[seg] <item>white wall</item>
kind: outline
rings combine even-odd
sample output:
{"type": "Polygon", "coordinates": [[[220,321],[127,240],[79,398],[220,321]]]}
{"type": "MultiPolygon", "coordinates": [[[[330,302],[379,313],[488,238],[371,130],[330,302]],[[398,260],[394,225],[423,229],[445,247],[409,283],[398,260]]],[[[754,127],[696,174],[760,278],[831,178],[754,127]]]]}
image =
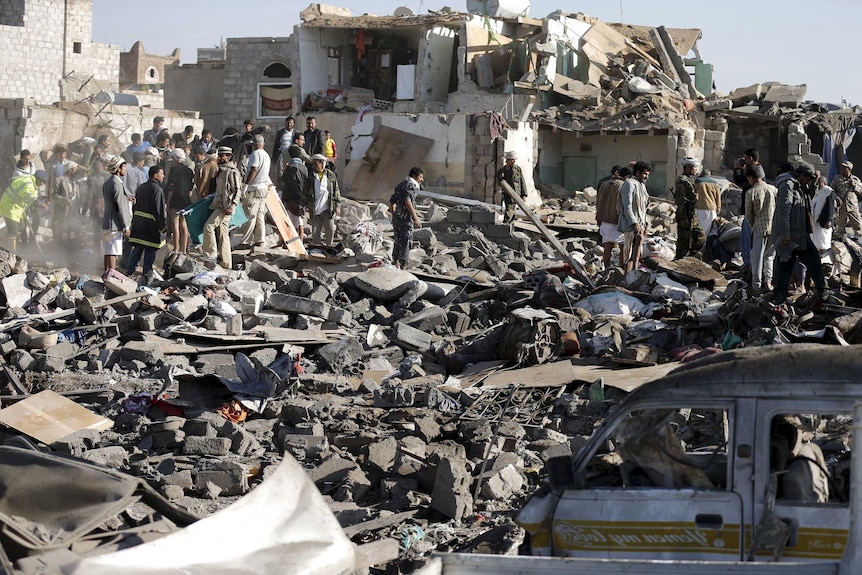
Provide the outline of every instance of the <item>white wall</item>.
{"type": "Polygon", "coordinates": [[[417,82],[417,100],[425,102],[443,102],[447,100],[449,84],[453,63],[452,57],[455,46],[455,32],[451,29],[437,26],[427,32],[425,38],[424,54],[420,62],[420,66],[417,82]]]}

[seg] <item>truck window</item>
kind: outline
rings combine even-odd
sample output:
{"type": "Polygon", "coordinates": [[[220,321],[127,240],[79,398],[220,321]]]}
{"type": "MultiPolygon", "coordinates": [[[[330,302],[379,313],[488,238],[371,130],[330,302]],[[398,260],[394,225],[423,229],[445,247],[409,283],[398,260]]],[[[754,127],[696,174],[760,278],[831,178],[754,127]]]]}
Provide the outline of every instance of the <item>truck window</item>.
{"type": "Polygon", "coordinates": [[[620,422],[608,441],[608,452],[596,455],[590,463],[587,475],[590,487],[643,487],[675,489],[685,488],[728,489],[727,447],[729,439],[729,415],[727,409],[705,408],[694,408],[677,409],[661,408],[635,411],[620,422]]]}
{"type": "Polygon", "coordinates": [[[785,503],[824,504],[846,504],[849,500],[850,463],[850,438],[852,431],[852,422],[849,414],[776,414],[770,420],[770,472],[778,475],[776,499],[785,503]]]}

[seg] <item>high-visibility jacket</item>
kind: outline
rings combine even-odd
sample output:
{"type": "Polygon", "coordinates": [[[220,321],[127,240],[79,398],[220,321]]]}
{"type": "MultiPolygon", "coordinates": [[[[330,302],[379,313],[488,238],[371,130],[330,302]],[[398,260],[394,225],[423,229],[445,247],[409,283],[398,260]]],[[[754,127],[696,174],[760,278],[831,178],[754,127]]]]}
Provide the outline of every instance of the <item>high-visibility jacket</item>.
{"type": "Polygon", "coordinates": [[[38,196],[38,188],[36,184],[36,178],[32,175],[22,175],[12,180],[5,192],[0,200],[0,216],[7,218],[16,222],[21,223],[24,219],[25,213],[36,200],[38,196]]]}

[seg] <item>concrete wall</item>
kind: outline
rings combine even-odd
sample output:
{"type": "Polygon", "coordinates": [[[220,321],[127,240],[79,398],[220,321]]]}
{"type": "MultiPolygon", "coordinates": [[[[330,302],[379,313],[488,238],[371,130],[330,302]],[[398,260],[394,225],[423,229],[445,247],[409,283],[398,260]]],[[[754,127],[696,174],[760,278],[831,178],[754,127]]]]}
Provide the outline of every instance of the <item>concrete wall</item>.
{"type": "Polygon", "coordinates": [[[0,173],[0,183],[5,186],[15,162],[10,159],[24,149],[29,149],[38,168],[43,166],[38,157],[41,151],[50,151],[56,143],[70,143],[86,135],[92,137],[108,132],[118,139],[110,153],[120,153],[130,141],[132,132],[141,133],[152,126],[154,116],[165,116],[165,125],[172,133],[182,131],[186,125],[193,125],[197,134],[203,129],[203,121],[198,118],[196,113],[172,111],[153,108],[111,105],[105,108],[83,104],[62,107],[54,106],[37,106],[33,100],[18,99],[14,100],[0,100],[0,173]]]}
{"type": "Polygon", "coordinates": [[[455,31],[448,28],[437,26],[426,32],[420,46],[415,87],[415,100],[423,102],[443,102],[447,99],[453,62],[452,57],[455,46],[455,31]]]}
{"type": "Polygon", "coordinates": [[[171,56],[164,56],[146,53],[142,42],[136,41],[129,52],[120,53],[120,82],[122,86],[156,84],[160,85],[164,83],[165,69],[174,64],[178,64],[180,59],[180,51],[178,47],[171,56]],[[149,68],[154,68],[154,77],[148,73],[149,68]]]}
{"type": "Polygon", "coordinates": [[[168,109],[197,110],[206,128],[211,130],[216,138],[220,137],[225,127],[224,120],[225,62],[204,62],[201,63],[167,67],[165,71],[164,107],[168,109]]]}
{"type": "Polygon", "coordinates": [[[41,103],[52,103],[61,99],[61,79],[66,75],[87,79],[93,76],[93,83],[108,91],[116,91],[118,86],[119,47],[92,43],[92,0],[68,0],[64,3],[56,0],[4,0],[0,5],[0,68],[3,72],[3,78],[0,82],[0,98],[32,98],[41,103]],[[75,42],[80,44],[80,53],[74,53],[75,42]]]}
{"type": "Polygon", "coordinates": [[[539,134],[539,177],[543,183],[562,185],[565,180],[564,166],[566,157],[595,158],[597,179],[609,174],[614,165],[626,166],[631,161],[643,160],[653,165],[653,173],[648,183],[651,193],[658,195],[664,194],[669,182],[673,184],[673,170],[674,158],[669,158],[667,134],[647,135],[631,134],[583,136],[579,137],[573,133],[559,131],[555,133],[543,129],[539,134]],[[669,169],[671,176],[663,176],[669,169]]]}
{"type": "MultiPolygon", "coordinates": [[[[344,47],[348,44],[344,29],[329,29],[298,27],[297,31],[299,51],[299,64],[298,68],[302,70],[301,82],[296,82],[295,99],[295,107],[298,108],[305,96],[310,93],[326,90],[329,86],[327,47],[344,47]]],[[[342,68],[350,63],[350,55],[348,50],[342,50],[342,68]]],[[[349,83],[350,74],[348,70],[343,70],[346,83],[349,83]]]]}
{"type": "MultiPolygon", "coordinates": [[[[258,122],[258,82],[279,82],[297,84],[291,46],[288,38],[282,37],[277,38],[267,37],[265,38],[229,38],[227,42],[226,57],[224,72],[224,127],[234,126],[239,130],[244,119],[251,119],[256,123],[273,123],[272,121],[258,122]],[[263,74],[265,67],[274,62],[281,62],[293,73],[289,79],[264,78],[263,74]]],[[[294,111],[296,111],[297,97],[294,93],[294,111]]],[[[277,128],[281,128],[282,122],[275,122],[277,128]]],[[[325,74],[325,65],[322,72],[325,74]]]]}

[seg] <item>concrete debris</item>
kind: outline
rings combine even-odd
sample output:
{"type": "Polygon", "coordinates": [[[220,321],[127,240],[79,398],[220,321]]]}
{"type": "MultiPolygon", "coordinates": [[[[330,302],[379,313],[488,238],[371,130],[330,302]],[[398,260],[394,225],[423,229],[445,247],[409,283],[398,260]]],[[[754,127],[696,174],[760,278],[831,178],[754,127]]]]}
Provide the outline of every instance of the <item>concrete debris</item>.
{"type": "MultiPolygon", "coordinates": [[[[631,371],[625,381],[638,381],[637,371],[662,368],[736,347],[816,340],[838,344],[862,342],[862,313],[857,289],[850,287],[862,248],[848,238],[836,243],[828,275],[834,291],[815,301],[811,295],[797,295],[793,305],[777,305],[770,294],[754,289],[734,250],[738,235],[726,238],[729,260],[689,257],[675,260],[674,206],[654,201],[648,210],[650,235],[641,268],[624,273],[614,252],[609,269],[593,233],[552,223],[529,229],[496,222],[494,213],[480,206],[433,206],[438,218],[418,231],[407,270],[356,253],[320,259],[287,257],[274,249],[242,254],[237,270],[206,269],[196,256],[167,257],[163,281],[112,273],[101,279],[31,264],[2,249],[0,261],[13,262],[0,282],[6,308],[0,328],[2,395],[0,441],[40,441],[53,450],[142,478],[177,506],[205,515],[225,506],[271,475],[285,454],[298,460],[357,543],[403,534],[408,548],[391,568],[395,574],[435,550],[481,540],[485,532],[509,532],[519,503],[542,483],[547,462],[576,451],[627,391],[615,379],[595,375],[601,365],[631,371]],[[48,437],[3,413],[47,390],[108,425],[95,429],[75,426],[61,415],[48,437]]],[[[577,213],[592,212],[593,189],[575,198],[548,200],[541,210],[560,222],[577,213]]],[[[379,209],[352,209],[354,219],[368,218],[379,209]]]]}

